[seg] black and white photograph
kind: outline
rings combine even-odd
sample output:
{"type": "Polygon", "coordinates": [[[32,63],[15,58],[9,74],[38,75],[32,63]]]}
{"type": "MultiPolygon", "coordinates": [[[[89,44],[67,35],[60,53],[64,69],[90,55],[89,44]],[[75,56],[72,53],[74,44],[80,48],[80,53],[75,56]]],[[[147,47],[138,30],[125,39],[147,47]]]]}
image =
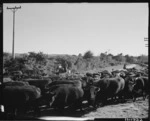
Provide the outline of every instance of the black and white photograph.
{"type": "Polygon", "coordinates": [[[125,121],[142,121],[149,118],[149,103],[148,52],[149,45],[148,44],[149,39],[148,35],[149,29],[149,4],[145,2],[135,3],[94,3],[83,2],[79,3],[3,3],[1,8],[3,23],[3,56],[3,61],[2,80],[0,83],[0,120],[83,120],[106,119],[125,119],[125,121]]]}

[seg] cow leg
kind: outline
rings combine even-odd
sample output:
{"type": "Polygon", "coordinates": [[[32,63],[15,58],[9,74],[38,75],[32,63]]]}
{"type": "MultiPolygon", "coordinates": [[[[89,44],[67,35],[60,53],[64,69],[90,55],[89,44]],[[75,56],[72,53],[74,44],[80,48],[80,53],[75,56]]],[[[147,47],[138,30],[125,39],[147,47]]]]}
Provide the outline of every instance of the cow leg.
{"type": "Polygon", "coordinates": [[[76,109],[80,109],[80,111],[83,111],[82,106],[82,100],[80,99],[74,103],[71,108],[71,111],[75,111],[76,109]]]}
{"type": "Polygon", "coordinates": [[[17,115],[20,115],[25,114],[24,108],[21,107],[23,106],[19,106],[16,111],[17,115]]]}
{"type": "Polygon", "coordinates": [[[107,97],[103,97],[102,101],[101,106],[103,106],[107,104],[107,97]]]}
{"type": "Polygon", "coordinates": [[[78,103],[79,105],[78,106],[81,112],[82,110],[83,112],[82,103],[82,99],[78,101],[80,102],[78,103]]]}
{"type": "Polygon", "coordinates": [[[116,95],[112,97],[112,102],[116,102],[117,96],[116,95]]]}
{"type": "Polygon", "coordinates": [[[132,95],[133,102],[137,101],[136,100],[136,95],[132,95]]]}
{"type": "Polygon", "coordinates": [[[146,94],[144,90],[143,92],[143,100],[147,99],[146,98],[146,94]]]}
{"type": "Polygon", "coordinates": [[[94,108],[97,108],[98,106],[98,104],[99,100],[98,102],[97,97],[94,104],[94,108]]]}
{"type": "Polygon", "coordinates": [[[11,107],[11,109],[10,114],[9,112],[7,116],[9,117],[7,118],[12,120],[16,118],[17,114],[17,109],[15,107],[11,107]]]}
{"type": "Polygon", "coordinates": [[[97,95],[96,97],[95,104],[97,107],[100,106],[102,106],[102,102],[103,103],[105,99],[104,100],[105,96],[103,95],[97,95]]]}
{"type": "Polygon", "coordinates": [[[95,102],[95,104],[98,108],[98,106],[102,106],[102,105],[104,101],[102,101],[106,99],[102,99],[100,98],[104,96],[97,96],[95,102]]]}
{"type": "Polygon", "coordinates": [[[146,95],[146,99],[149,99],[149,95],[146,95]]]}
{"type": "Polygon", "coordinates": [[[123,96],[121,96],[121,103],[124,103],[125,101],[125,97],[123,96]]]}
{"type": "Polygon", "coordinates": [[[94,108],[96,109],[98,107],[98,103],[95,101],[93,105],[94,108]]]}
{"type": "Polygon", "coordinates": [[[14,110],[14,116],[16,117],[18,114],[18,109],[16,108],[12,109],[14,110]]]}
{"type": "Polygon", "coordinates": [[[123,94],[124,93],[120,93],[118,96],[119,100],[119,102],[122,102],[120,103],[125,102],[125,100],[123,94]]]}
{"type": "Polygon", "coordinates": [[[122,93],[122,101],[125,102],[127,97],[125,93],[122,93]]]}
{"type": "Polygon", "coordinates": [[[39,107],[35,106],[37,107],[34,107],[35,115],[36,116],[40,116],[41,114],[39,107]]]}
{"type": "Polygon", "coordinates": [[[5,107],[6,118],[7,120],[10,120],[10,116],[12,115],[12,109],[9,106],[4,105],[5,107]],[[10,113],[10,110],[11,110],[11,113],[10,113]],[[10,115],[11,114],[11,115],[10,115]]]}
{"type": "Polygon", "coordinates": [[[33,109],[35,113],[33,114],[36,116],[40,116],[41,115],[40,108],[38,106],[38,101],[34,101],[36,102],[33,102],[33,109]]]}
{"type": "Polygon", "coordinates": [[[58,112],[60,115],[64,115],[65,111],[64,110],[64,106],[59,106],[58,111],[58,112]]]}

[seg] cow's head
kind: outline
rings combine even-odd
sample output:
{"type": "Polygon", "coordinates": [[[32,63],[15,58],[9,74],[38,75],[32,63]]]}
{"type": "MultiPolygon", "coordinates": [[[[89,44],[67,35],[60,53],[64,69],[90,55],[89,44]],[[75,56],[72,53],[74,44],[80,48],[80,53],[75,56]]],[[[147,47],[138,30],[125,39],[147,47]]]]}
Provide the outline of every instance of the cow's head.
{"type": "Polygon", "coordinates": [[[133,90],[135,91],[139,91],[137,90],[143,89],[144,85],[144,80],[142,79],[143,78],[137,77],[135,79],[135,84],[133,86],[133,90]]]}
{"type": "Polygon", "coordinates": [[[100,88],[92,85],[88,87],[85,89],[85,96],[86,96],[89,103],[89,105],[90,105],[94,106],[96,97],[98,92],[100,91],[100,88]]]}
{"type": "Polygon", "coordinates": [[[120,75],[120,77],[125,78],[126,75],[124,71],[123,73],[121,70],[120,75]]]}
{"type": "Polygon", "coordinates": [[[91,85],[91,78],[93,77],[82,77],[81,81],[82,83],[82,88],[90,87],[88,86],[91,85]]]}

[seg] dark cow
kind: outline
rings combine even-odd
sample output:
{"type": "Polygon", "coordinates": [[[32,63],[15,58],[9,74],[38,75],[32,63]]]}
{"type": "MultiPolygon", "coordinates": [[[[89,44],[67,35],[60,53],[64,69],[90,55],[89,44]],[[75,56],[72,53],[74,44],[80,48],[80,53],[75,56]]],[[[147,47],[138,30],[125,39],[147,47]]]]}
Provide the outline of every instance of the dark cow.
{"type": "Polygon", "coordinates": [[[55,107],[53,108],[57,108],[61,110],[62,110],[66,107],[64,106],[70,106],[75,105],[72,107],[80,108],[82,111],[82,98],[84,94],[84,92],[82,88],[81,89],[81,84],[79,80],[80,85],[76,86],[76,85],[69,84],[65,84],[57,85],[52,86],[53,89],[51,89],[51,93],[55,95],[52,98],[52,102],[50,102],[50,106],[55,107]]]}
{"type": "Polygon", "coordinates": [[[133,94],[134,96],[133,101],[135,101],[137,96],[143,96],[144,101],[146,97],[147,94],[148,96],[148,92],[149,88],[148,85],[149,87],[148,77],[146,77],[140,76],[142,77],[138,77],[135,79],[135,83],[133,89],[133,94]]]}
{"type": "Polygon", "coordinates": [[[144,81],[144,89],[147,94],[148,94],[149,90],[149,82],[148,77],[142,76],[141,77],[144,81]]]}
{"type": "Polygon", "coordinates": [[[83,101],[86,100],[88,101],[88,104],[93,106],[94,108],[96,106],[96,102],[95,102],[97,94],[100,90],[100,88],[92,85],[90,85],[90,86],[84,89],[84,92],[83,101]]]}
{"type": "Polygon", "coordinates": [[[47,90],[48,88],[48,85],[53,81],[51,79],[47,80],[39,79],[25,79],[22,81],[26,82],[30,83],[29,84],[40,88],[43,95],[47,90]]]}
{"type": "Polygon", "coordinates": [[[95,83],[94,82],[94,86],[96,86],[100,88],[100,90],[97,94],[96,104],[97,102],[98,104],[101,100],[103,105],[104,104],[105,104],[108,98],[111,98],[117,95],[121,95],[122,92],[124,88],[125,84],[125,82],[123,78],[119,77],[114,77],[116,78],[104,78],[95,83]]]}
{"type": "Polygon", "coordinates": [[[27,86],[6,86],[3,91],[4,99],[4,104],[7,114],[11,109],[11,113],[15,113],[13,114],[17,115],[17,110],[19,109],[24,110],[22,109],[27,109],[27,107],[37,107],[37,104],[34,102],[33,104],[32,102],[41,97],[41,90],[38,88],[34,86],[29,86],[29,85],[27,86]]]}
{"type": "Polygon", "coordinates": [[[135,82],[135,78],[136,77],[132,76],[126,75],[128,76],[123,76],[125,81],[125,86],[123,90],[122,94],[124,101],[126,99],[133,98],[133,89],[135,82]]]}

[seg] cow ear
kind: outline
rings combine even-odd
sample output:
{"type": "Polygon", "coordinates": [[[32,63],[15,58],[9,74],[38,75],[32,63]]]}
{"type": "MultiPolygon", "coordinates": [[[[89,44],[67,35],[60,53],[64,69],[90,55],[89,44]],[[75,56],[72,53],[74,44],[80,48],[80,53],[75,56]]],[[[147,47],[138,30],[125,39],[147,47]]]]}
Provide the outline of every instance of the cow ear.
{"type": "Polygon", "coordinates": [[[96,92],[99,92],[100,90],[100,88],[98,86],[96,89],[96,92]]]}

